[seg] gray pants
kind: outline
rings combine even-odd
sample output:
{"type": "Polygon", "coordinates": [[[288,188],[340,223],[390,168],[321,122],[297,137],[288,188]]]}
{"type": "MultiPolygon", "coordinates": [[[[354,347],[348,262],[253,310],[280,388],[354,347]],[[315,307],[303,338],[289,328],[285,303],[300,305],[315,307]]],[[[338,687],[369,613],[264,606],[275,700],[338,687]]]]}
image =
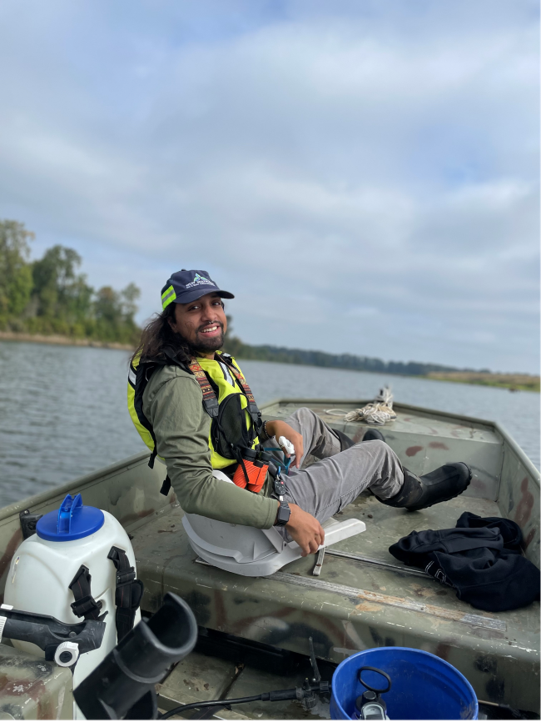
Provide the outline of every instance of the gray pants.
{"type": "MultiPolygon", "coordinates": [[[[284,500],[295,503],[322,523],[356,499],[359,494],[368,488],[381,499],[387,499],[397,494],[404,480],[402,468],[396,455],[387,444],[379,440],[361,442],[340,453],[340,442],[331,430],[314,412],[307,408],[301,408],[286,419],[287,423],[303,436],[304,452],[302,462],[309,455],[316,457],[318,461],[307,468],[290,468],[289,475],[284,478],[288,489],[284,500]]],[[[262,445],[272,447],[277,443],[272,439],[262,445]]],[[[283,454],[277,453],[277,458],[283,459],[283,454]]]]}

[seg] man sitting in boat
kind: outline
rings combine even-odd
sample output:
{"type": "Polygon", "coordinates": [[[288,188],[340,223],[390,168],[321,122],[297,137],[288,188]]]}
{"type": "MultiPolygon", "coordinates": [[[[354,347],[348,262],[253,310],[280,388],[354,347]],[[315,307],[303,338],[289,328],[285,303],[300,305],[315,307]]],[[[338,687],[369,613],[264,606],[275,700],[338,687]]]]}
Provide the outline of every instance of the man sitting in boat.
{"type": "Polygon", "coordinates": [[[447,464],[420,478],[403,467],[378,430],[368,430],[362,442],[356,444],[343,433],[331,429],[311,410],[303,407],[284,420],[262,421],[249,386],[235,360],[221,351],[227,326],[222,298],[233,299],[234,295],[219,288],[206,271],[182,270],[173,274],[162,289],[162,312],[146,326],[130,366],[128,397],[131,417],[152,454],[150,465],[157,454],[165,463],[168,476],[183,510],[226,522],[262,528],[282,525],[306,554],[315,553],[324,540],[322,523],[357,498],[367,487],[383,504],[415,511],[458,496],[470,484],[471,472],[465,463],[447,464]],[[293,446],[293,459],[279,501],[274,475],[280,454],[266,449],[277,447],[278,440],[286,448],[293,446]],[[212,475],[217,468],[234,480],[227,484],[212,475]],[[306,468],[301,467],[308,454],[320,460],[306,468]]]}

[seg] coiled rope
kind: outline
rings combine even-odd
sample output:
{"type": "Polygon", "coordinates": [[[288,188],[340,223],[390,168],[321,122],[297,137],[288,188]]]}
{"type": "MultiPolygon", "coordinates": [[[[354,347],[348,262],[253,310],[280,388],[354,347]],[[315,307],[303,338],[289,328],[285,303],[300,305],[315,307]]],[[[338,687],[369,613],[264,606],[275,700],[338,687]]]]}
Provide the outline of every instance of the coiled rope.
{"type": "Polygon", "coordinates": [[[325,413],[332,416],[338,416],[343,417],[346,422],[363,421],[369,424],[374,424],[381,425],[395,420],[397,416],[393,409],[393,395],[389,386],[384,386],[374,400],[363,407],[349,412],[342,409],[333,409],[325,410],[325,413]]]}

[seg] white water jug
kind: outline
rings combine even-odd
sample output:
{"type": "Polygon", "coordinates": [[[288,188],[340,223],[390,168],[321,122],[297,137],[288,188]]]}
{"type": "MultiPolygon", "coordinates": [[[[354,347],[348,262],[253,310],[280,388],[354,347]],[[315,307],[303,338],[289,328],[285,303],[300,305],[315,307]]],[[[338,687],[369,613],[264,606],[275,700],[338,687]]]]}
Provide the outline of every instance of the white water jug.
{"type": "MultiPolygon", "coordinates": [[[[66,496],[59,510],[48,513],[38,521],[35,534],[26,539],[18,548],[12,560],[6,584],[4,602],[15,609],[51,616],[65,623],[75,624],[84,621],[73,613],[71,606],[75,599],[69,587],[82,565],[89,570],[91,581],[91,595],[101,606],[99,612],[100,618],[107,612],[104,621],[107,627],[100,648],[81,654],[74,669],[73,688],[77,686],[103,659],[117,644],[115,612],[116,567],[107,556],[113,546],[123,550],[127,556],[130,564],[136,571],[136,563],[129,537],[118,521],[108,512],[89,506],[84,506],[79,493],[76,497],[66,496]]],[[[13,644],[22,650],[43,657],[45,653],[35,644],[13,640],[13,644]]],[[[140,622],[141,614],[137,609],[135,623],[140,622]]],[[[83,718],[79,711],[76,716],[83,718]]]]}

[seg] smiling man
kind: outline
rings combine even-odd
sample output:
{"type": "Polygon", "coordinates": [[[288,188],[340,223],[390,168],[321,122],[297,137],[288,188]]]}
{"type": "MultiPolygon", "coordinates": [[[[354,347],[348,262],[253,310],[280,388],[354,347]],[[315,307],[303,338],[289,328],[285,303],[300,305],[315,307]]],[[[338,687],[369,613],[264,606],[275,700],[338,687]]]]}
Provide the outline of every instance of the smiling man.
{"type": "Polygon", "coordinates": [[[470,483],[471,472],[464,463],[448,464],[420,478],[404,468],[379,431],[369,430],[360,444],[354,444],[347,436],[330,428],[314,412],[302,407],[286,420],[262,420],[247,382],[235,360],[221,351],[228,326],[222,298],[234,299],[232,293],[220,289],[204,270],[182,270],[171,275],[161,292],[163,312],[147,325],[131,361],[127,399],[132,420],[151,452],[151,466],[156,455],[165,463],[170,481],[184,511],[236,524],[259,527],[282,526],[301,547],[304,555],[316,552],[325,537],[321,524],[369,488],[383,504],[415,511],[460,495],[470,483]],[[274,479],[282,454],[269,450],[285,439],[294,447],[294,461],[285,480],[286,486],[282,502],[276,497],[274,479]],[[213,470],[223,471],[234,483],[226,483],[213,475],[213,470]],[[304,469],[303,463],[309,454],[320,460],[304,469]]]}

